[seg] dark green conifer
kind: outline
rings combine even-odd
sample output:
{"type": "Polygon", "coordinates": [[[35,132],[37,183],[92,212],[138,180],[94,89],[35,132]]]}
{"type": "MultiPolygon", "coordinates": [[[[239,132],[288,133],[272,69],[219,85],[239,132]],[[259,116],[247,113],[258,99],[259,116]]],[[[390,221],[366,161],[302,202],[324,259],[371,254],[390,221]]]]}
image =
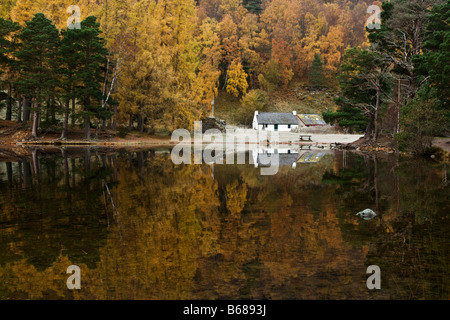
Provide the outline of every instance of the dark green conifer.
{"type": "Polygon", "coordinates": [[[22,30],[18,36],[21,42],[20,50],[15,53],[18,62],[17,66],[20,73],[20,77],[16,83],[21,94],[30,98],[32,105],[33,118],[32,131],[32,137],[36,139],[39,121],[39,117],[42,111],[43,105],[54,93],[58,82],[57,65],[58,65],[57,54],[60,42],[59,33],[55,26],[41,13],[37,13],[31,21],[26,22],[26,27],[22,30]]]}

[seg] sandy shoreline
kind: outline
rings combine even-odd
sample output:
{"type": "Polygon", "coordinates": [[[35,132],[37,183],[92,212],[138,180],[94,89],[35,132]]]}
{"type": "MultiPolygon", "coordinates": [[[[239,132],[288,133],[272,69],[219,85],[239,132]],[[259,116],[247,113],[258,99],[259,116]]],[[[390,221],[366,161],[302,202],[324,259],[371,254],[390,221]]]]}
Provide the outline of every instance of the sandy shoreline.
{"type": "MultiPolygon", "coordinates": [[[[154,138],[145,138],[128,140],[126,139],[118,139],[106,141],[100,140],[92,140],[88,141],[80,140],[46,140],[24,141],[9,143],[14,145],[35,146],[51,145],[58,146],[134,146],[157,145],[162,145],[169,146],[179,144],[178,140],[164,137],[160,139],[154,138]]],[[[352,143],[360,139],[363,135],[341,134],[329,134],[287,133],[281,133],[277,139],[268,139],[271,143],[301,145],[318,145],[347,144],[352,143]],[[301,141],[300,135],[304,136],[307,135],[311,136],[311,140],[305,138],[301,141]]],[[[246,144],[261,144],[267,141],[265,136],[261,137],[254,133],[245,132],[247,140],[242,140],[242,134],[232,134],[227,136],[223,136],[222,142],[216,142],[219,144],[230,144],[227,140],[235,144],[245,143],[246,144]]],[[[210,139],[202,140],[202,144],[211,144],[210,139]]],[[[184,142],[193,144],[198,142],[194,142],[194,138],[184,142]]]]}
{"type": "MultiPolygon", "coordinates": [[[[98,136],[95,138],[95,131],[91,131],[91,140],[85,140],[83,131],[78,128],[71,128],[68,132],[67,140],[60,140],[61,132],[47,131],[42,130],[36,140],[31,140],[31,133],[28,127],[13,121],[8,121],[0,120],[0,145],[13,145],[36,146],[52,145],[57,146],[143,146],[164,145],[168,146],[178,144],[180,139],[174,138],[170,135],[161,136],[155,135],[142,134],[135,132],[131,132],[122,137],[117,132],[109,130],[101,131],[97,132],[98,136]]],[[[268,139],[270,143],[289,144],[314,144],[319,145],[342,144],[352,143],[358,140],[363,135],[332,133],[323,130],[317,131],[315,127],[310,130],[305,129],[300,132],[277,132],[259,131],[251,129],[240,128],[228,126],[218,139],[212,140],[229,144],[230,140],[239,143],[246,143],[239,139],[244,137],[251,143],[267,143],[268,139]],[[301,140],[299,136],[311,136],[310,141],[308,138],[301,140]]],[[[208,134],[203,134],[204,143],[209,144],[211,140],[208,134]]],[[[193,142],[197,133],[191,133],[191,142],[193,142]]]]}

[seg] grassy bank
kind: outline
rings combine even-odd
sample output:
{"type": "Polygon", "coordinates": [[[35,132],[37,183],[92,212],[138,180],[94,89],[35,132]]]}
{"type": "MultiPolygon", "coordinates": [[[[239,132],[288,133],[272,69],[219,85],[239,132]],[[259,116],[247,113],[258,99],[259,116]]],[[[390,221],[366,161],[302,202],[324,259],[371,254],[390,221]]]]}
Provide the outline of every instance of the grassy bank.
{"type": "MultiPolygon", "coordinates": [[[[325,111],[334,111],[338,108],[334,102],[334,98],[337,94],[334,89],[316,89],[305,86],[303,83],[294,82],[289,87],[280,89],[267,96],[267,101],[265,109],[258,111],[273,112],[290,112],[295,110],[299,113],[311,113],[320,115],[325,111]]],[[[220,91],[218,96],[215,101],[215,116],[226,121],[227,124],[236,126],[243,125],[240,121],[243,117],[243,113],[246,112],[242,107],[241,102],[241,98],[237,98],[229,94],[224,91],[220,91]]]]}

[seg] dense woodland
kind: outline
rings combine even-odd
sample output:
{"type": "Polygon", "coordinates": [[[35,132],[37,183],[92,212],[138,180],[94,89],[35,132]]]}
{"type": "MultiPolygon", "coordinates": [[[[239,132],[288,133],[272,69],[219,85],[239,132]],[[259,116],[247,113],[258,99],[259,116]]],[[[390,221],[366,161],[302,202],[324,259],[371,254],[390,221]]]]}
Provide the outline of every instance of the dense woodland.
{"type": "Polygon", "coordinates": [[[336,87],[340,93],[336,101],[338,108],[323,115],[327,121],[352,130],[365,132],[368,139],[376,140],[380,133],[380,122],[392,112],[397,115],[394,133],[403,147],[421,154],[430,144],[430,137],[448,132],[449,115],[448,90],[450,1],[440,0],[396,0],[380,2],[348,0],[169,0],[5,0],[0,6],[0,102],[6,119],[31,123],[32,137],[37,138],[40,127],[53,126],[60,128],[62,140],[71,126],[84,126],[86,139],[90,139],[90,128],[118,130],[121,126],[154,133],[154,127],[163,125],[169,130],[177,128],[191,128],[194,121],[210,114],[212,100],[219,95],[228,95],[243,102],[240,106],[252,111],[257,107],[265,107],[271,95],[286,90],[295,80],[307,85],[336,87]],[[382,7],[381,29],[366,29],[367,9],[372,3],[382,7]],[[81,29],[68,29],[67,22],[70,15],[66,10],[72,4],[81,8],[81,29]]]}

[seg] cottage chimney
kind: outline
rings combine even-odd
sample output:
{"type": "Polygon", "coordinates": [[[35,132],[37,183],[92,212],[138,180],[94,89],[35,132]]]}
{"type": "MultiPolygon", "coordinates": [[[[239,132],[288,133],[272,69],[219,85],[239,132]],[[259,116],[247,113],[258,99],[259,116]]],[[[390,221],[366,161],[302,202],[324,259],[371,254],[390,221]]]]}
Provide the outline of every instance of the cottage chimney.
{"type": "Polygon", "coordinates": [[[293,115],[295,115],[296,117],[297,113],[296,111],[292,111],[293,115]]]}
{"type": "Polygon", "coordinates": [[[258,115],[258,111],[255,111],[254,115],[257,116],[258,115]]]}

